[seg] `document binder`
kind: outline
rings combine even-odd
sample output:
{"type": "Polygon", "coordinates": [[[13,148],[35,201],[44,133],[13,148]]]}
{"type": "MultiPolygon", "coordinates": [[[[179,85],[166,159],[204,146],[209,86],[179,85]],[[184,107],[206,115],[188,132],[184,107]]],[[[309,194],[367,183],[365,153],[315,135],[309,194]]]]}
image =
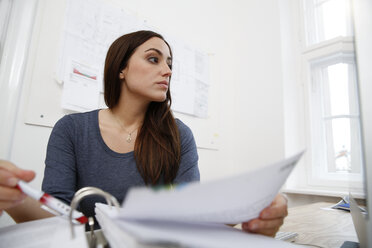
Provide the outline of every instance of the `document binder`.
{"type": "MultiPolygon", "coordinates": [[[[15,248],[31,247],[46,248],[63,248],[67,247],[74,248],[95,247],[101,245],[103,248],[107,242],[101,231],[95,231],[91,228],[90,233],[85,233],[85,225],[73,222],[72,211],[76,209],[80,201],[85,197],[89,195],[97,195],[102,196],[111,207],[119,208],[119,203],[114,197],[98,188],[90,187],[85,187],[76,192],[72,200],[71,205],[70,213],[69,217],[59,216],[22,223],[0,228],[0,247],[15,248]]],[[[94,222],[93,217],[89,217],[89,226],[93,228],[94,222]]]]}
{"type": "MultiPolygon", "coordinates": [[[[84,187],[75,193],[70,205],[71,209],[69,217],[69,221],[71,233],[71,238],[74,239],[75,237],[74,225],[78,225],[74,222],[73,223],[72,211],[77,209],[78,205],[79,205],[80,201],[84,199],[84,197],[94,195],[102,196],[106,201],[110,207],[114,207],[118,209],[120,208],[120,204],[118,203],[117,199],[110,194],[98,188],[94,187],[84,187]]],[[[96,235],[94,228],[94,218],[91,216],[88,217],[89,221],[90,233],[87,235],[89,247],[96,247],[98,244],[102,245],[106,242],[105,238],[101,235],[96,235]]]]}
{"type": "MultiPolygon", "coordinates": [[[[74,230],[74,225],[76,225],[73,221],[72,214],[72,210],[76,210],[78,206],[78,205],[83,198],[87,196],[96,195],[102,196],[111,207],[114,205],[115,207],[119,209],[120,208],[120,204],[118,203],[117,199],[110,194],[98,188],[94,187],[84,187],[75,193],[70,205],[71,209],[69,217],[72,239],[75,235],[74,230]]],[[[93,223],[94,225],[94,221],[92,224],[92,219],[90,219],[89,224],[91,228],[93,223]]],[[[88,218],[92,218],[91,216],[88,218]]]]}
{"type": "Polygon", "coordinates": [[[35,247],[40,248],[62,248],[66,247],[73,248],[80,248],[89,247],[87,237],[85,233],[85,225],[75,225],[75,238],[72,239],[71,234],[70,227],[68,219],[60,216],[56,216],[48,218],[16,224],[0,228],[0,247],[13,248],[35,247]]]}

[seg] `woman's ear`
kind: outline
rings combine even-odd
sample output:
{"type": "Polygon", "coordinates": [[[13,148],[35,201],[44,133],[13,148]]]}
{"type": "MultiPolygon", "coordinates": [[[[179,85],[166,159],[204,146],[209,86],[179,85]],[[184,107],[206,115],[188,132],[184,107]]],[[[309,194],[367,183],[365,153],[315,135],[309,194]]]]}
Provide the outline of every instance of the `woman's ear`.
{"type": "Polygon", "coordinates": [[[125,72],[123,69],[119,74],[119,79],[123,80],[125,77],[125,72]]]}

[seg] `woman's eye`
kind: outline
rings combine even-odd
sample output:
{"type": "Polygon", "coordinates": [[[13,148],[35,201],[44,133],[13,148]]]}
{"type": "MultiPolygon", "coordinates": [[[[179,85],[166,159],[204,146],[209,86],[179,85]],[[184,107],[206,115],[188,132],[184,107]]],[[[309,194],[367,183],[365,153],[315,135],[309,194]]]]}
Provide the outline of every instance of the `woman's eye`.
{"type": "Polygon", "coordinates": [[[158,63],[158,58],[156,57],[150,57],[148,60],[153,63],[158,63]]]}

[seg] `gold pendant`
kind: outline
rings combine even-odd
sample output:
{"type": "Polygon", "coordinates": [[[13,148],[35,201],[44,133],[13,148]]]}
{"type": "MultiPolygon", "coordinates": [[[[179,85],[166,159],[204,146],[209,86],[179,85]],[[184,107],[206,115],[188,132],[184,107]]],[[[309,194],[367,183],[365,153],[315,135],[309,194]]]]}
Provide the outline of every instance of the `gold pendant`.
{"type": "Polygon", "coordinates": [[[132,139],[131,136],[131,134],[129,134],[126,139],[127,143],[130,143],[132,139]]]}

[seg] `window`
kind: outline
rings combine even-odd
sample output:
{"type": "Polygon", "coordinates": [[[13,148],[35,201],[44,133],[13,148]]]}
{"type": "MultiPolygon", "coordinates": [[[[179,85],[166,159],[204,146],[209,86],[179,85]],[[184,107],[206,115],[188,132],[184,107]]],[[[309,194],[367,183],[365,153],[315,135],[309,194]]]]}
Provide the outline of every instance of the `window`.
{"type": "Polygon", "coordinates": [[[304,0],[304,7],[307,45],[311,45],[315,44],[341,36],[345,37],[353,35],[352,27],[351,16],[350,0],[304,0]]]}
{"type": "Polygon", "coordinates": [[[355,174],[353,180],[357,180],[356,178],[361,175],[361,151],[360,128],[356,79],[356,72],[353,53],[321,62],[315,61],[311,62],[311,72],[312,78],[310,100],[311,117],[312,157],[313,173],[319,177],[346,180],[350,179],[351,174],[355,174]]]}
{"type": "Polygon", "coordinates": [[[356,71],[353,42],[350,1],[346,0],[303,0],[305,44],[302,55],[308,77],[308,103],[310,126],[308,130],[311,150],[310,168],[309,183],[318,186],[350,186],[350,182],[362,182],[361,169],[361,144],[356,71]]]}

